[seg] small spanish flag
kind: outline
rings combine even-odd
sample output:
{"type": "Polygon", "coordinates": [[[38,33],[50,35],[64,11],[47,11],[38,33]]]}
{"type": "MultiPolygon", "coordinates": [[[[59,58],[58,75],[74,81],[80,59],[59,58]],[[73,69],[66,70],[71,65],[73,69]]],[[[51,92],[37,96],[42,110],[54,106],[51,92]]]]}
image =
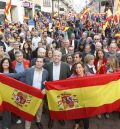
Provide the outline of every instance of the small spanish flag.
{"type": "Polygon", "coordinates": [[[0,28],[0,35],[3,34],[2,30],[0,28]]]}
{"type": "Polygon", "coordinates": [[[103,31],[105,31],[109,24],[107,20],[106,22],[103,23],[102,26],[103,31]]]}
{"type": "Polygon", "coordinates": [[[119,32],[114,36],[120,38],[120,32],[119,32]]]}
{"type": "Polygon", "coordinates": [[[111,20],[113,16],[112,13],[110,9],[109,8],[106,12],[106,21],[110,21],[111,20]]]}
{"type": "Polygon", "coordinates": [[[1,95],[0,98],[0,111],[3,111],[2,99],[1,95]]]}
{"type": "Polygon", "coordinates": [[[87,118],[100,114],[108,112],[116,111],[120,111],[120,72],[118,72],[111,74],[99,75],[86,77],[70,79],[52,82],[48,82],[46,83],[47,91],[48,104],[52,120],[53,119],[61,120],[76,119],[83,118],[87,118]]]}
{"type": "Polygon", "coordinates": [[[114,22],[117,23],[119,23],[119,15],[115,14],[114,18],[114,22]]]}
{"type": "Polygon", "coordinates": [[[69,27],[65,27],[63,31],[65,32],[68,31],[69,27]]]}
{"type": "Polygon", "coordinates": [[[21,117],[27,120],[32,121],[32,120],[36,114],[36,111],[37,113],[39,107],[42,102],[43,95],[41,94],[40,90],[39,90],[28,85],[11,78],[6,76],[2,74],[0,74],[0,110],[6,110],[12,112],[21,117]]]}
{"type": "Polygon", "coordinates": [[[5,18],[6,22],[10,22],[11,20],[10,12],[11,8],[11,4],[12,0],[7,0],[6,5],[4,9],[4,11],[6,19],[5,18]]]}

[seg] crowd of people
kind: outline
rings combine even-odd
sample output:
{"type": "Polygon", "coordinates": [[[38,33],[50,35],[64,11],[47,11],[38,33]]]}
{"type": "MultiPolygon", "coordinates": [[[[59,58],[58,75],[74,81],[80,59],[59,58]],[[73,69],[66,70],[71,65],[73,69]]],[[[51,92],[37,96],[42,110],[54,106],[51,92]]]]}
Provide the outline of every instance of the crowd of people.
{"type": "MultiPolygon", "coordinates": [[[[52,18],[52,24],[51,28],[49,27],[50,21],[48,17],[42,16],[38,16],[35,20],[35,26],[30,31],[27,22],[25,22],[22,24],[18,22],[6,23],[0,27],[0,72],[8,75],[34,87],[42,90],[42,94],[46,94],[44,83],[45,85],[45,81],[51,81],[67,79],[78,77],[91,76],[98,74],[107,74],[119,71],[120,61],[120,37],[115,37],[115,34],[120,31],[120,25],[112,23],[107,27],[103,34],[101,20],[97,16],[93,21],[90,17],[86,19],[67,20],[63,17],[57,18],[52,18]]],[[[20,120],[9,112],[5,111],[2,114],[2,129],[9,129],[11,122],[11,118],[19,124],[20,120]]],[[[42,109],[47,100],[45,100],[42,105],[39,109],[36,115],[36,124],[39,129],[43,129],[41,122],[42,109]]],[[[87,119],[83,119],[84,129],[89,129],[89,119],[85,118],[87,119]]],[[[48,114],[49,119],[48,126],[51,129],[53,126],[54,121],[50,117],[49,112],[48,114]]],[[[80,120],[76,119],[73,129],[78,129],[79,127],[80,120]]],[[[25,129],[30,129],[31,125],[31,122],[25,120],[25,129]]],[[[64,119],[63,121],[59,121],[61,125],[65,125],[64,119]]],[[[109,114],[105,114],[106,118],[109,118],[109,114]]],[[[102,115],[98,115],[99,119],[102,115]]]]}

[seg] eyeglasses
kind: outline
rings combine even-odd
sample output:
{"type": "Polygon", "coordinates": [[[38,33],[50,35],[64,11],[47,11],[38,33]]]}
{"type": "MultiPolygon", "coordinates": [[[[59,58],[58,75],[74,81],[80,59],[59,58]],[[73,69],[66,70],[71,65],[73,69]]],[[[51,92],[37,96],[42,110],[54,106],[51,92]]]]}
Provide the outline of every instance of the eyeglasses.
{"type": "Polygon", "coordinates": [[[80,58],[76,56],[74,57],[72,58],[80,58]]]}
{"type": "Polygon", "coordinates": [[[70,58],[70,57],[66,59],[69,59],[67,60],[72,59],[72,57],[70,58]]]}
{"type": "Polygon", "coordinates": [[[97,40],[101,40],[99,39],[94,39],[97,40]]]}

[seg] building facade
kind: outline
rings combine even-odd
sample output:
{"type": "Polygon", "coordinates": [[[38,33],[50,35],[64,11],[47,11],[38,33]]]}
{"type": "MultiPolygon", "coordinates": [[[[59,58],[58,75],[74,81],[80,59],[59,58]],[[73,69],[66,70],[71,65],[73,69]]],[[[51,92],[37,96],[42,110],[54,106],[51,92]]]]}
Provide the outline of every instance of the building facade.
{"type": "Polygon", "coordinates": [[[59,14],[57,13],[61,14],[68,13],[73,11],[72,4],[73,6],[73,0],[53,0],[53,7],[54,5],[53,10],[56,15],[56,13],[59,14]]]}
{"type": "MultiPolygon", "coordinates": [[[[12,0],[11,2],[11,6],[10,15],[11,21],[15,22],[19,22],[23,23],[24,19],[27,18],[32,18],[34,14],[34,0],[12,0]]],[[[0,0],[0,5],[3,5],[4,2],[4,6],[2,6],[2,9],[0,6],[0,14],[3,14],[4,16],[4,9],[6,4],[6,0],[0,0]]]]}
{"type": "Polygon", "coordinates": [[[111,9],[111,10],[113,13],[113,15],[117,7],[117,5],[119,0],[89,0],[89,4],[88,5],[90,8],[92,12],[101,13],[105,12],[109,9],[111,9]]]}
{"type": "MultiPolygon", "coordinates": [[[[56,14],[56,12],[60,14],[68,13],[74,10],[72,8],[73,0],[12,0],[11,6],[12,5],[10,12],[11,17],[11,21],[18,22],[24,23],[23,22],[24,20],[33,18],[35,14],[35,12],[41,12],[39,11],[49,13],[51,13],[49,14],[53,13],[53,10],[56,14]],[[54,4],[51,3],[54,2],[54,4]],[[53,9],[54,7],[54,11],[53,9]]],[[[0,20],[1,22],[4,18],[4,9],[6,4],[6,0],[0,0],[0,20]]]]}
{"type": "Polygon", "coordinates": [[[52,0],[40,0],[41,11],[43,12],[52,13],[52,0]]]}

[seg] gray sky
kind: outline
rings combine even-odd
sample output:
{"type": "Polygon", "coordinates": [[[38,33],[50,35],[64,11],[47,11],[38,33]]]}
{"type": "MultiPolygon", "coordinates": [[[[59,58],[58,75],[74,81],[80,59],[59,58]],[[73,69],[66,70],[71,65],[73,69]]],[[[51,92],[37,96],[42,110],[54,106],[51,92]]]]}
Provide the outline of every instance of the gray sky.
{"type": "MultiPolygon", "coordinates": [[[[86,4],[86,0],[78,0],[74,0],[74,9],[78,12],[79,12],[84,8],[86,4]]],[[[88,1],[90,0],[87,0],[88,1]]]]}

